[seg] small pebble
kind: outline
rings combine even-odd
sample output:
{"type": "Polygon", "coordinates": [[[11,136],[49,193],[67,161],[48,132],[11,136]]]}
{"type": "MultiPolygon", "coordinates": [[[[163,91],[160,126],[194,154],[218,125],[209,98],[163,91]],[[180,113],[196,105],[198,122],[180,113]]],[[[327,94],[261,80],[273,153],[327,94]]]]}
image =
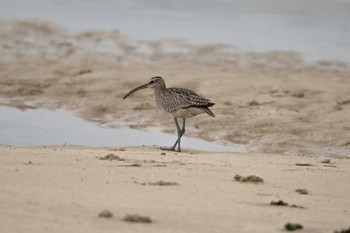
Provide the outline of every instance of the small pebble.
{"type": "Polygon", "coordinates": [[[284,228],[288,231],[293,231],[301,229],[303,229],[303,226],[301,224],[297,223],[289,223],[285,224],[284,228]]]}
{"type": "Polygon", "coordinates": [[[326,159],[322,161],[322,163],[329,164],[331,163],[331,160],[330,159],[326,159]]]}
{"type": "Polygon", "coordinates": [[[308,193],[309,192],[305,189],[296,189],[295,191],[300,194],[307,195],[308,193]]]}
{"type": "Polygon", "coordinates": [[[98,217],[103,218],[112,218],[113,216],[113,214],[108,210],[104,210],[98,214],[98,217]]]}

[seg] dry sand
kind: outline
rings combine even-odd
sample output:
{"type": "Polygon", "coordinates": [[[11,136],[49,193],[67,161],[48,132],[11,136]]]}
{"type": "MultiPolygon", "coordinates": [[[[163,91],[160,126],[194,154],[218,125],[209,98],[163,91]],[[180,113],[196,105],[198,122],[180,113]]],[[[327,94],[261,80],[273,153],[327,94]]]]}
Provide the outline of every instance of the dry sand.
{"type": "Polygon", "coordinates": [[[188,87],[216,103],[213,110],[217,116],[214,120],[203,115],[189,121],[186,134],[225,144],[245,144],[251,153],[209,153],[185,149],[185,153],[168,153],[164,156],[157,148],[121,148],[57,147],[53,146],[22,148],[0,146],[1,170],[0,207],[0,224],[2,232],[252,232],[280,232],[286,222],[302,223],[306,232],[329,232],[349,227],[350,212],[350,159],[350,64],[339,61],[324,61],[305,63],[300,55],[294,52],[244,53],[235,48],[224,45],[194,45],[182,40],[142,41],[133,42],[119,32],[90,31],[73,34],[46,23],[25,21],[0,21],[0,103],[24,109],[41,107],[53,109],[62,108],[105,126],[117,127],[112,121],[119,118],[131,127],[149,130],[175,131],[172,120],[167,115],[156,109],[151,91],[140,92],[123,102],[122,96],[132,88],[144,83],[152,76],[162,75],[169,86],[188,87]],[[133,223],[121,221],[128,213],[151,217],[152,223],[133,223]],[[233,180],[236,174],[244,176],[257,175],[265,180],[259,184],[242,183],[233,180]],[[284,206],[270,206],[269,202],[281,200],[304,208],[284,206]],[[115,217],[103,219],[97,216],[107,208],[115,217]],[[96,158],[110,154],[118,155],[119,159],[109,161],[96,158]],[[298,194],[295,189],[307,189],[308,195],[298,194]],[[330,157],[330,164],[321,162],[330,157]]]}
{"type": "Polygon", "coordinates": [[[179,154],[166,152],[164,156],[157,148],[97,148],[60,146],[20,148],[0,146],[0,167],[1,197],[0,220],[2,232],[270,232],[281,232],[286,222],[299,223],[304,226],[304,232],[331,232],[349,227],[350,211],[349,187],[350,167],[350,159],[331,159],[329,163],[322,163],[323,158],[311,156],[290,156],[271,154],[247,153],[209,153],[197,151],[179,154]],[[236,174],[244,176],[255,175],[264,179],[264,183],[241,183],[233,179],[236,174]],[[150,217],[152,223],[130,223],[122,220],[125,216],[134,214],[150,217]],[[104,210],[112,212],[113,218],[102,218],[97,216],[104,210]],[[285,201],[291,206],[271,206],[270,201],[285,201]],[[298,194],[295,189],[306,189],[309,194],[298,194]],[[110,154],[115,155],[113,160],[100,160],[110,154]]]}

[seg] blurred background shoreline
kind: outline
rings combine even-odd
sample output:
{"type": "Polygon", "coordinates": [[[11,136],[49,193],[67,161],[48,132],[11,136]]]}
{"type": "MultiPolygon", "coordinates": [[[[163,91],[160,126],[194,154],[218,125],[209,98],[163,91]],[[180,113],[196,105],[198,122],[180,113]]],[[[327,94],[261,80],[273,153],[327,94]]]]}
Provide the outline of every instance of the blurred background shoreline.
{"type": "Polygon", "coordinates": [[[306,61],[327,60],[333,60],[350,61],[350,5],[350,1],[332,0],[306,0],[302,1],[288,0],[243,1],[233,0],[228,1],[220,0],[159,1],[155,0],[137,1],[117,1],[107,0],[101,1],[33,0],[29,1],[9,0],[0,0],[0,19],[13,20],[33,20],[46,21],[66,29],[71,33],[75,33],[87,30],[95,30],[118,31],[127,36],[130,41],[148,40],[153,41],[168,39],[179,39],[191,44],[226,44],[244,52],[291,51],[301,53],[306,61]]]}

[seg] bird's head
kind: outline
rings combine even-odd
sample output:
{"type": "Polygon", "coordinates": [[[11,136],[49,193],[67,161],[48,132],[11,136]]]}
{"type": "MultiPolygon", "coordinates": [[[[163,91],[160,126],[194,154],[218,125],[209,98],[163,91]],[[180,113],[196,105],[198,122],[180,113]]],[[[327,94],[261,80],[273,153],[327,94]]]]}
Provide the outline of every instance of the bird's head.
{"type": "Polygon", "coordinates": [[[125,99],[130,95],[137,91],[147,88],[165,88],[165,83],[162,77],[158,76],[157,76],[150,78],[149,82],[140,86],[135,88],[126,94],[123,98],[124,99],[125,99]]]}
{"type": "Polygon", "coordinates": [[[154,76],[156,77],[152,77],[149,81],[147,85],[147,88],[158,88],[162,86],[165,86],[165,83],[162,77],[158,76],[154,76]]]}

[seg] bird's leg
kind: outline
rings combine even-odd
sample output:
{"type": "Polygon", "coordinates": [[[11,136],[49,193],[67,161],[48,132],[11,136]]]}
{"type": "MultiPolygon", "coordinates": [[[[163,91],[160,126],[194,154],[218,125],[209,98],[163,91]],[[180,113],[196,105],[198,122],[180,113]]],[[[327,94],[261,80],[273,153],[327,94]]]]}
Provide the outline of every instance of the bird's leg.
{"type": "Polygon", "coordinates": [[[185,131],[185,118],[183,118],[183,128],[181,129],[178,123],[177,118],[174,118],[175,123],[177,128],[178,137],[175,143],[172,147],[168,148],[169,147],[161,147],[160,149],[164,150],[175,151],[176,145],[178,145],[178,150],[176,151],[181,152],[180,143],[181,138],[183,135],[185,131]]]}
{"type": "MultiPolygon", "coordinates": [[[[177,118],[174,118],[175,123],[176,125],[178,137],[175,143],[171,148],[170,146],[170,150],[175,151],[176,145],[180,144],[181,133],[181,129],[178,123],[178,122],[177,118]]],[[[181,152],[180,147],[178,147],[178,152],[181,152]]]]}
{"type": "MultiPolygon", "coordinates": [[[[179,126],[177,129],[178,129],[178,141],[177,139],[178,145],[178,152],[181,152],[180,146],[181,142],[181,139],[185,132],[185,126],[186,118],[182,118],[183,122],[183,125],[181,130],[179,126]]],[[[176,143],[175,144],[176,146],[176,143]]]]}

